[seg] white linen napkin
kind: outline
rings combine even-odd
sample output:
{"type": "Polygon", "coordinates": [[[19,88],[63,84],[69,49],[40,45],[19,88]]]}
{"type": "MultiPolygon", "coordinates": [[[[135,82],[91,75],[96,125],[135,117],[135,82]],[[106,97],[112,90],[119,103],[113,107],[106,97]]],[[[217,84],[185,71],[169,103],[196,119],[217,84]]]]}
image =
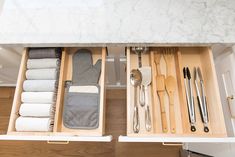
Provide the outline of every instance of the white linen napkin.
{"type": "Polygon", "coordinates": [[[21,101],[25,103],[54,103],[55,101],[54,99],[55,95],[54,97],[54,92],[22,92],[21,97],[21,101]]]}
{"type": "Polygon", "coordinates": [[[16,131],[36,131],[41,132],[48,131],[52,131],[53,126],[52,125],[52,120],[51,122],[50,118],[38,118],[24,117],[20,117],[18,118],[17,119],[15,125],[16,131]]]}
{"type": "Polygon", "coordinates": [[[21,104],[19,112],[20,115],[26,117],[52,117],[54,114],[54,109],[52,104],[34,104],[28,103],[24,103],[22,104],[21,104]]]}

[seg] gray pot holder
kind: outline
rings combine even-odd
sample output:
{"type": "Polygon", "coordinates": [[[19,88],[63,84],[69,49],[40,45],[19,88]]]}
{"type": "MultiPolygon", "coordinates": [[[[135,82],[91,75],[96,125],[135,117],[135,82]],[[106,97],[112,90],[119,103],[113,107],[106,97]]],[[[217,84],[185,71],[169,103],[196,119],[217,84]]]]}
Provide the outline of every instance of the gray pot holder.
{"type": "Polygon", "coordinates": [[[100,91],[98,82],[99,80],[101,69],[101,60],[98,60],[95,65],[93,65],[92,54],[89,50],[85,49],[79,49],[73,56],[73,70],[72,81],[66,81],[66,86],[64,103],[63,118],[63,123],[65,127],[73,129],[94,129],[98,128],[99,124],[99,118],[100,96],[100,91]],[[95,86],[98,88],[98,92],[69,92],[69,88],[72,86],[95,86]]]}

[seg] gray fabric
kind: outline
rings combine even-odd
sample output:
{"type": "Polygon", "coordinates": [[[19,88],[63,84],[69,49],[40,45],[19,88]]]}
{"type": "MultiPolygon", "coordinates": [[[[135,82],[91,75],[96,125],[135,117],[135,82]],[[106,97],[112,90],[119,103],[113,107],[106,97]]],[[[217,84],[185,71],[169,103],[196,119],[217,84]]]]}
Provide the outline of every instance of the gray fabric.
{"type": "Polygon", "coordinates": [[[73,56],[73,70],[72,83],[67,85],[66,90],[64,102],[63,118],[63,122],[66,127],[74,129],[93,129],[98,128],[99,124],[99,112],[100,100],[99,102],[100,96],[100,92],[96,93],[84,93],[68,92],[70,86],[77,85],[81,86],[81,85],[85,86],[94,85],[99,88],[98,84],[101,68],[101,60],[98,60],[94,66],[93,65],[92,53],[90,51],[85,49],[81,49],[76,52],[73,56]]]}
{"type": "Polygon", "coordinates": [[[64,109],[63,116],[63,120],[64,126],[73,129],[94,129],[98,128],[99,124],[99,93],[78,93],[66,92],[65,106],[64,109]]]}
{"type": "Polygon", "coordinates": [[[58,71],[60,70],[58,70],[54,68],[55,69],[31,69],[26,71],[26,79],[31,80],[56,80],[58,76],[58,71]]]}
{"type": "Polygon", "coordinates": [[[44,59],[28,59],[27,64],[27,69],[40,69],[55,68],[59,68],[60,64],[60,59],[54,58],[48,58],[44,59]]]}
{"type": "Polygon", "coordinates": [[[54,92],[56,88],[57,84],[57,81],[55,80],[25,80],[23,84],[23,90],[26,92],[54,92]]]}
{"type": "Polygon", "coordinates": [[[62,52],[61,48],[30,48],[29,51],[29,59],[35,59],[50,58],[60,58],[61,56],[61,52],[62,52]]]}
{"type": "Polygon", "coordinates": [[[94,66],[93,63],[92,54],[89,50],[85,49],[80,49],[82,50],[78,50],[73,56],[73,74],[72,79],[73,85],[95,85],[98,83],[100,75],[101,69],[101,61],[102,60],[98,59],[94,66]]]}

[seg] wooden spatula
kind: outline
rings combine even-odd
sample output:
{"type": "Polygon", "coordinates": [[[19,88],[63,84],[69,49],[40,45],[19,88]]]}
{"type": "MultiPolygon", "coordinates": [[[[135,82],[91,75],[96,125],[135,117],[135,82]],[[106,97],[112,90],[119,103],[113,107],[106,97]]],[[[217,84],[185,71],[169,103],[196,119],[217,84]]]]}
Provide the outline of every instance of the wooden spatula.
{"type": "Polygon", "coordinates": [[[164,98],[165,90],[165,76],[163,75],[157,75],[156,78],[156,83],[157,93],[159,97],[160,103],[161,113],[162,129],[163,132],[166,133],[168,132],[167,121],[166,113],[165,108],[164,98]]]}
{"type": "Polygon", "coordinates": [[[169,107],[170,115],[169,113],[170,117],[170,128],[172,133],[175,133],[176,131],[175,117],[174,108],[174,95],[176,88],[177,84],[176,79],[172,76],[168,76],[165,80],[165,85],[169,98],[169,107]]]}
{"type": "MultiPolygon", "coordinates": [[[[160,62],[162,54],[159,52],[158,52],[154,54],[154,63],[155,61],[157,75],[160,75],[161,73],[160,66],[160,62]]],[[[160,51],[160,50],[159,49],[159,51],[160,51]]]]}
{"type": "Polygon", "coordinates": [[[165,107],[164,101],[165,87],[165,76],[161,74],[160,66],[160,62],[162,54],[158,52],[154,54],[154,60],[156,67],[157,74],[156,79],[156,85],[157,93],[159,97],[160,103],[161,114],[162,130],[164,133],[168,132],[167,121],[165,107]]]}

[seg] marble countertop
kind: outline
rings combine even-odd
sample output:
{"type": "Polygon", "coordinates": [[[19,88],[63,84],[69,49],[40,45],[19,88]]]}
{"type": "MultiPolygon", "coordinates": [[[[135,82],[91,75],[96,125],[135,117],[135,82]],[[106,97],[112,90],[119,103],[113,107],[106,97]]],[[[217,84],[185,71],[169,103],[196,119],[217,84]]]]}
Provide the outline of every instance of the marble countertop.
{"type": "Polygon", "coordinates": [[[162,44],[202,44],[225,43],[235,43],[235,0],[86,0],[5,0],[0,14],[0,44],[39,45],[56,45],[60,44],[67,45],[97,45],[120,44],[132,45],[139,44],[147,45],[162,44]]]}

